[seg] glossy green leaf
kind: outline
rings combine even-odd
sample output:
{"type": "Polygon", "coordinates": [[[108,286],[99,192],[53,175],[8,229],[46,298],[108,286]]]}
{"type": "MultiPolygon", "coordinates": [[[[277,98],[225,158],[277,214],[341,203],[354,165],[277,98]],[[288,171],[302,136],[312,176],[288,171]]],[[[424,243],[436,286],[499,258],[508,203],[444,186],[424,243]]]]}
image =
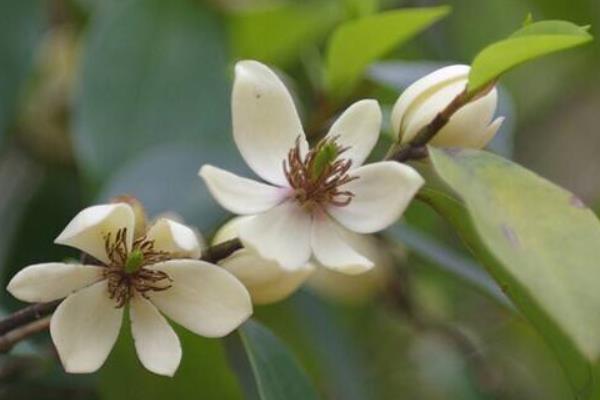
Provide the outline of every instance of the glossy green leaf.
{"type": "Polygon", "coordinates": [[[577,397],[583,399],[598,398],[599,385],[592,372],[592,366],[600,357],[600,291],[597,284],[600,280],[600,223],[594,214],[574,195],[510,161],[482,151],[430,148],[430,163],[418,163],[421,172],[428,177],[428,184],[419,195],[453,224],[470,248],[517,307],[537,329],[555,351],[563,364],[577,397]]]}
{"type": "Polygon", "coordinates": [[[514,33],[506,39],[492,44],[483,49],[474,59],[469,78],[469,91],[474,92],[484,87],[504,73],[523,63],[543,56],[590,42],[593,38],[587,31],[587,27],[581,27],[565,21],[542,21],[529,24],[514,33]]]}
{"type": "Polygon", "coordinates": [[[16,1],[2,0],[0,4],[0,127],[0,138],[4,136],[6,130],[13,121],[18,97],[22,85],[30,70],[35,47],[41,37],[42,29],[43,2],[36,0],[24,0],[16,1]]]}
{"type": "Polygon", "coordinates": [[[217,17],[201,3],[193,0],[133,0],[133,1],[104,4],[94,16],[86,43],[81,81],[81,92],[78,97],[74,126],[76,150],[83,170],[96,183],[103,180],[127,160],[149,147],[163,143],[184,143],[191,148],[199,147],[213,141],[219,141],[229,133],[229,86],[226,75],[227,65],[225,39],[217,17]]]}
{"type": "Polygon", "coordinates": [[[126,318],[122,327],[119,339],[104,367],[100,370],[98,383],[101,399],[112,400],[127,400],[136,399],[153,400],[176,399],[213,399],[242,400],[242,395],[234,373],[230,370],[225,353],[220,340],[202,338],[182,328],[175,328],[183,348],[183,358],[178,370],[173,378],[159,376],[146,371],[137,358],[131,333],[128,319],[126,318]]]}
{"type": "Polygon", "coordinates": [[[274,7],[244,10],[229,17],[229,27],[234,55],[238,59],[255,59],[267,63],[282,66],[286,66],[298,60],[303,51],[311,47],[316,47],[326,34],[341,17],[341,9],[336,3],[329,1],[319,1],[306,4],[284,3],[274,7]]]}
{"type": "Polygon", "coordinates": [[[330,90],[334,96],[342,96],[348,93],[359,80],[369,64],[380,58],[393,49],[416,35],[449,13],[450,7],[417,8],[384,12],[360,19],[347,22],[338,27],[329,40],[327,52],[327,80],[330,90]]]}
{"type": "Polygon", "coordinates": [[[319,398],[309,379],[287,347],[265,327],[253,320],[249,320],[238,331],[241,345],[245,351],[249,367],[252,371],[257,398],[261,400],[315,400],[319,398]]]}

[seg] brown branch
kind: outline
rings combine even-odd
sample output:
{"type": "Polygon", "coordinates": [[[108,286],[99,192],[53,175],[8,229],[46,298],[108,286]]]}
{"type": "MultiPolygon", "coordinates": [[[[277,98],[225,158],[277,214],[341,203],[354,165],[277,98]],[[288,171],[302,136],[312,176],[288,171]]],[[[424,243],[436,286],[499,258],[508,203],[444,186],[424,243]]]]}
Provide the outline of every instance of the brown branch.
{"type": "MultiPolygon", "coordinates": [[[[53,312],[62,300],[57,300],[47,303],[39,303],[31,305],[19,310],[3,319],[0,322],[0,335],[4,335],[13,330],[40,319],[53,312]]],[[[0,336],[0,340],[1,342],[4,336],[0,336]]]]}
{"type": "Polygon", "coordinates": [[[229,256],[236,251],[242,248],[244,246],[239,239],[235,238],[212,246],[207,248],[202,251],[202,255],[201,260],[212,263],[216,263],[221,260],[229,256]]]}
{"type": "Polygon", "coordinates": [[[32,335],[48,329],[50,322],[50,316],[47,316],[42,319],[39,319],[12,330],[0,337],[0,354],[9,352],[18,342],[32,335]]]}
{"type": "MultiPolygon", "coordinates": [[[[34,323],[42,321],[56,309],[62,300],[60,299],[51,302],[34,304],[26,307],[11,314],[0,321],[0,353],[5,349],[6,343],[13,343],[4,351],[8,351],[16,342],[13,338],[18,338],[18,341],[23,339],[27,336],[22,333],[32,334],[38,331],[26,330],[30,325],[38,327],[34,323]]],[[[236,238],[207,248],[202,251],[201,260],[212,263],[215,263],[227,257],[243,247],[241,241],[236,238]]]]}

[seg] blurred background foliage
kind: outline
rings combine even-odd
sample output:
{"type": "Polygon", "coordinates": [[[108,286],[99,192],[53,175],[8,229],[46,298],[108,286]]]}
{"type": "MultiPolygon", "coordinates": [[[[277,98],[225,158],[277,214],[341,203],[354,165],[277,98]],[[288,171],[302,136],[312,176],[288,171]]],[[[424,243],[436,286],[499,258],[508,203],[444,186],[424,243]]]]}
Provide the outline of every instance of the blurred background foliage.
{"type": "MultiPolygon", "coordinates": [[[[295,95],[309,134],[318,135],[337,112],[357,97],[376,97],[387,111],[403,88],[426,73],[446,63],[469,63],[480,48],[513,32],[530,12],[537,19],[566,19],[582,25],[600,26],[600,3],[596,0],[336,0],[302,1],[266,0],[0,0],[0,271],[2,286],[17,270],[30,263],[77,256],[51,242],[80,207],[125,193],[137,196],[152,215],[174,210],[208,236],[228,217],[217,207],[195,174],[203,162],[242,172],[245,168],[230,136],[229,96],[234,61],[252,57],[277,67],[295,95]],[[343,93],[334,95],[326,74],[328,39],[337,26],[386,9],[451,5],[451,13],[411,41],[392,50],[365,71],[365,78],[343,93]]],[[[308,287],[280,304],[258,307],[255,316],[284,341],[306,369],[324,399],[568,399],[568,384],[554,357],[532,328],[520,317],[443,222],[425,206],[415,204],[403,222],[378,238],[395,250],[376,272],[361,278],[317,275],[308,287]],[[398,298],[385,295],[391,280],[398,298]]],[[[596,123],[600,106],[600,47],[594,45],[531,63],[502,79],[500,113],[509,117],[490,149],[518,162],[576,193],[592,205],[600,201],[600,184],[595,173],[600,167],[600,137],[596,123]]],[[[185,358],[175,379],[169,380],[146,373],[134,358],[130,334],[125,331],[105,367],[95,376],[64,375],[56,360],[46,335],[18,346],[10,355],[0,355],[0,399],[97,399],[159,398],[242,399],[244,371],[233,374],[240,354],[232,340],[205,340],[181,332],[185,358]]],[[[351,45],[378,47],[394,33],[382,32],[351,45]]],[[[2,290],[0,312],[9,312],[21,306],[2,290]]]]}

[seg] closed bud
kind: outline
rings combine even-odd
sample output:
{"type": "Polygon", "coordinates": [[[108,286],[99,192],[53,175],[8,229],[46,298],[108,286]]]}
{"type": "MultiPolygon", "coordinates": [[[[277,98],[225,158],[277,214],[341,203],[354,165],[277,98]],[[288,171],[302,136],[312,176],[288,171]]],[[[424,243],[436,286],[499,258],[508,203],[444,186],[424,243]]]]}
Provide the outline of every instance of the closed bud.
{"type": "MultiPolygon", "coordinates": [[[[225,259],[217,263],[231,273],[242,282],[250,294],[254,304],[268,304],[280,301],[288,297],[298,289],[314,271],[314,266],[308,263],[299,268],[288,270],[275,261],[262,258],[254,249],[244,248],[235,252],[225,259]]],[[[220,228],[213,239],[213,245],[219,244],[237,237],[240,224],[253,216],[235,217],[220,228]]]]}
{"type": "MultiPolygon", "coordinates": [[[[453,65],[436,70],[415,82],[404,91],[394,106],[392,113],[392,126],[394,133],[402,144],[410,142],[418,133],[421,129],[431,122],[450,102],[466,89],[470,67],[465,65],[453,65]]],[[[429,143],[435,146],[448,147],[483,148],[490,142],[498,130],[504,118],[500,117],[493,120],[497,105],[497,91],[495,87],[486,93],[467,104],[454,113],[448,122],[433,138],[429,143]]]]}

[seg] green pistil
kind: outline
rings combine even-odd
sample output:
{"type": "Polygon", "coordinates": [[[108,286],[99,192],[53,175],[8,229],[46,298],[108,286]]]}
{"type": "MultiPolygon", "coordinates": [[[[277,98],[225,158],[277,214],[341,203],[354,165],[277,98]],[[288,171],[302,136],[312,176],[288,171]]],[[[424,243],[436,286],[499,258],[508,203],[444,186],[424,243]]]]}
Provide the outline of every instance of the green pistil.
{"type": "Polygon", "coordinates": [[[124,271],[130,274],[135,272],[139,270],[143,264],[144,258],[143,252],[138,249],[134,249],[128,256],[125,264],[124,271]]]}
{"type": "Polygon", "coordinates": [[[313,182],[318,180],[326,170],[328,166],[334,162],[338,156],[338,146],[333,142],[327,142],[320,148],[315,156],[310,169],[310,177],[313,182]]]}

